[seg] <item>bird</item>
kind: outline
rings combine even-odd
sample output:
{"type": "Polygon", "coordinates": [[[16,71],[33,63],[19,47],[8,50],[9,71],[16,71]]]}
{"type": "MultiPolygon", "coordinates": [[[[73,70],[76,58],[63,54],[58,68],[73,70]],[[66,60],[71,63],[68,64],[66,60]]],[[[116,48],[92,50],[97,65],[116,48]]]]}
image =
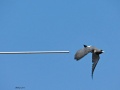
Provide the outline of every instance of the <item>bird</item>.
{"type": "Polygon", "coordinates": [[[85,47],[82,49],[78,50],[75,54],[74,59],[77,61],[81,59],[89,53],[92,53],[92,72],[91,75],[93,79],[93,74],[96,66],[100,58],[100,56],[98,56],[104,52],[104,51],[93,46],[82,45],[85,47]]]}

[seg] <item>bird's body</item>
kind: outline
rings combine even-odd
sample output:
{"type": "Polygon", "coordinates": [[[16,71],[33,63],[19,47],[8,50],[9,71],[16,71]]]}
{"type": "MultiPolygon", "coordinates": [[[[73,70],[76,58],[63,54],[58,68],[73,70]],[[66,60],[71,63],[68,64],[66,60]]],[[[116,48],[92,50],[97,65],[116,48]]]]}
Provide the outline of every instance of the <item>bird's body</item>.
{"type": "Polygon", "coordinates": [[[96,66],[99,60],[100,59],[99,54],[103,53],[104,51],[96,48],[96,47],[84,45],[84,48],[77,51],[74,58],[75,59],[78,61],[79,60],[85,56],[89,53],[91,52],[92,54],[92,64],[93,62],[92,67],[92,76],[93,78],[93,74],[96,66]]]}

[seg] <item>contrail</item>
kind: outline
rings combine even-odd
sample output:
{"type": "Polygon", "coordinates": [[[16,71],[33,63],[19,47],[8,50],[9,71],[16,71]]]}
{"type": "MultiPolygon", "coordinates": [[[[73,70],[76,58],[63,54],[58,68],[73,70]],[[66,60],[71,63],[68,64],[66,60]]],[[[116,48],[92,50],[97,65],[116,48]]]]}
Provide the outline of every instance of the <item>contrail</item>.
{"type": "Polygon", "coordinates": [[[69,53],[69,51],[21,51],[19,52],[0,52],[0,54],[49,54],[62,53],[69,53]]]}

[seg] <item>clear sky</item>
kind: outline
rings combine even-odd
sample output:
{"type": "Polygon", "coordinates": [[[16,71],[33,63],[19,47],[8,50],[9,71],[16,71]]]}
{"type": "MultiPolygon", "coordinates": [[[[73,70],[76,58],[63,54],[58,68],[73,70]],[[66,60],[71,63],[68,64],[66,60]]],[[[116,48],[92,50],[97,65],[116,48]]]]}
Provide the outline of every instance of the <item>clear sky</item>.
{"type": "Polygon", "coordinates": [[[68,50],[71,52],[68,54],[54,54],[20,55],[0,55],[0,90],[45,90],[120,90],[120,61],[119,57],[120,53],[120,8],[120,0],[0,0],[0,51],[29,51],[60,50],[68,50]],[[83,44],[95,46],[106,51],[101,56],[94,73],[94,78],[92,81],[91,74],[92,62],[91,57],[91,53],[79,61],[74,61],[74,55],[76,51],[83,47],[83,44]]]}

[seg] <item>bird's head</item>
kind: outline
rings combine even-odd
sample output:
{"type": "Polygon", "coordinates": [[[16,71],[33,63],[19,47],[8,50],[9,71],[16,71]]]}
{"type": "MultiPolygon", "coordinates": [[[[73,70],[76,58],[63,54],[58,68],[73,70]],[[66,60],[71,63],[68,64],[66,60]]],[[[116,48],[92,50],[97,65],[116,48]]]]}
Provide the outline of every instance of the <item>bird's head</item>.
{"type": "Polygon", "coordinates": [[[93,50],[94,53],[99,54],[101,54],[105,51],[101,50],[93,50]]]}

